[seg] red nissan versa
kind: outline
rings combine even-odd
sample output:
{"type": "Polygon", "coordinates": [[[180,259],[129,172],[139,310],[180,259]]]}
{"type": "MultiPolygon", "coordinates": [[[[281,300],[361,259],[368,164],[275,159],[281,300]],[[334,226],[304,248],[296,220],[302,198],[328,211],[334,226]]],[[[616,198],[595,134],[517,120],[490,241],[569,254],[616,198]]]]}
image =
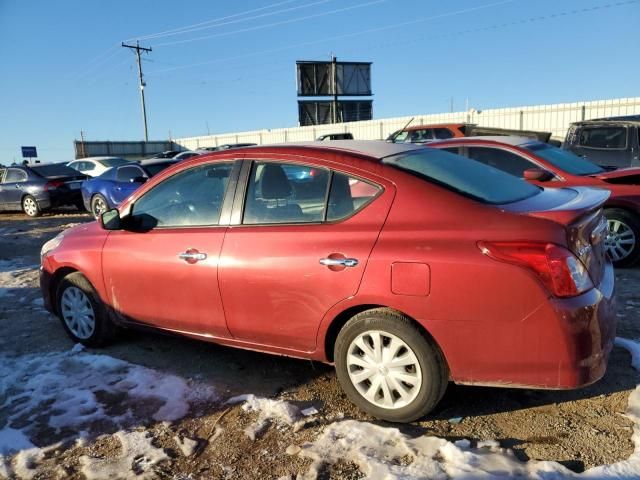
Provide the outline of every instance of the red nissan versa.
{"type": "Polygon", "coordinates": [[[606,227],[601,208],[610,192],[587,188],[544,189],[462,156],[420,146],[382,142],[336,141],[239,149],[197,157],[170,167],[143,185],[116,210],[106,211],[98,222],[77,226],[48,241],[42,248],[41,285],[46,307],[58,315],[72,340],[96,347],[112,339],[117,326],[147,326],[227,345],[335,363],[339,380],[349,397],[364,410],[380,418],[403,423],[424,416],[440,401],[449,380],[462,384],[564,389],[590,384],[603,376],[615,333],[614,271],[602,245],[606,227]]]}
{"type": "Polygon", "coordinates": [[[519,177],[541,186],[552,187],[583,186],[605,188],[612,193],[604,206],[604,212],[608,225],[608,232],[605,242],[605,246],[616,267],[629,267],[640,261],[640,168],[627,168],[608,171],[573,153],[549,144],[523,137],[488,136],[447,140],[429,145],[434,148],[441,148],[470,158],[519,177]]]}

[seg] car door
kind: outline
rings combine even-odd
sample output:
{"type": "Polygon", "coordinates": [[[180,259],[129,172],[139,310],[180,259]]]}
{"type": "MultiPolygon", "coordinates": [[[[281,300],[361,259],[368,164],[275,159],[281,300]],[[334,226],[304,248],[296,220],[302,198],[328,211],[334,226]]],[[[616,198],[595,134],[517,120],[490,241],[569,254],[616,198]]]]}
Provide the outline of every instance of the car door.
{"type": "Polygon", "coordinates": [[[316,345],[316,334],[323,316],[332,306],[356,293],[370,254],[393,199],[394,187],[381,179],[367,180],[346,172],[338,172],[314,163],[312,158],[308,164],[275,160],[247,161],[244,165],[230,227],[225,238],[220,261],[219,282],[229,330],[235,339],[299,351],[313,351],[316,345]]]}
{"type": "Polygon", "coordinates": [[[103,274],[110,305],[118,312],[135,321],[170,330],[207,336],[228,337],[218,284],[218,263],[229,215],[223,212],[230,210],[232,199],[224,199],[231,177],[237,174],[232,162],[219,162],[192,167],[172,175],[146,192],[131,205],[128,215],[123,213],[124,229],[110,232],[103,248],[103,274]]]}
{"type": "Polygon", "coordinates": [[[22,169],[9,167],[6,171],[1,187],[0,195],[3,200],[4,208],[13,210],[17,210],[21,209],[21,202],[27,180],[27,174],[22,169]]]}
{"type": "Polygon", "coordinates": [[[119,205],[123,201],[131,194],[135,191],[144,183],[141,179],[146,179],[149,177],[142,168],[136,165],[126,165],[118,167],[115,182],[111,190],[111,199],[115,205],[119,205]]]}
{"type": "Polygon", "coordinates": [[[574,134],[571,150],[578,155],[594,163],[604,167],[613,168],[625,168],[631,166],[631,159],[632,153],[628,127],[624,126],[610,125],[612,126],[582,126],[578,128],[574,134]]]}

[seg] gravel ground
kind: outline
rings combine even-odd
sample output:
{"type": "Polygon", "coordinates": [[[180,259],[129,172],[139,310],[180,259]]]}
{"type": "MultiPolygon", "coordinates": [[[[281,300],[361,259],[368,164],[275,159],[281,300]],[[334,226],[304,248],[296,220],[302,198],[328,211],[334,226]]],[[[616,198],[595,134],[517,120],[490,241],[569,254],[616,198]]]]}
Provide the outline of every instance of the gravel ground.
{"type": "MultiPolygon", "coordinates": [[[[112,357],[216,386],[221,401],[205,405],[174,423],[145,421],[133,429],[146,432],[154,446],[163,450],[168,458],[159,463],[152,472],[156,478],[288,478],[306,470],[312,461],[295,454],[296,446],[316,438],[326,424],[341,418],[351,418],[386,425],[360,412],[343,395],[331,366],[244,351],[186,339],[145,332],[127,332],[117,343],[99,351],[112,357]],[[314,406],[320,413],[307,423],[296,428],[269,423],[251,440],[243,431],[255,421],[257,414],[224,403],[224,399],[243,393],[286,400],[302,408],[314,406]],[[178,439],[195,439],[194,449],[188,456],[181,450],[178,439]]],[[[519,459],[556,460],[575,472],[625,459],[633,452],[632,424],[624,415],[629,394],[638,382],[637,374],[630,368],[630,356],[625,350],[615,348],[606,376],[593,386],[576,391],[542,391],[451,386],[436,411],[424,420],[399,428],[410,436],[433,435],[450,440],[469,439],[474,446],[480,440],[495,439],[504,447],[512,448],[519,459]]],[[[17,297],[0,298],[0,355],[8,356],[65,351],[73,346],[56,319],[43,311],[38,301],[37,267],[41,244],[69,225],[92,220],[70,209],[33,220],[17,214],[0,214],[0,261],[20,259],[27,268],[21,275],[25,285],[19,292],[21,302],[12,301],[17,297]]],[[[120,456],[122,447],[113,431],[106,429],[103,434],[79,445],[66,443],[47,451],[35,478],[85,478],[80,472],[80,457],[86,455],[108,458],[120,456]]],[[[619,336],[639,340],[640,268],[617,271],[619,336]]],[[[340,462],[321,471],[319,478],[352,479],[364,476],[353,463],[340,462]]],[[[45,436],[31,439],[37,446],[46,446],[45,436]]],[[[0,430],[6,425],[6,412],[0,409],[0,430]]]]}

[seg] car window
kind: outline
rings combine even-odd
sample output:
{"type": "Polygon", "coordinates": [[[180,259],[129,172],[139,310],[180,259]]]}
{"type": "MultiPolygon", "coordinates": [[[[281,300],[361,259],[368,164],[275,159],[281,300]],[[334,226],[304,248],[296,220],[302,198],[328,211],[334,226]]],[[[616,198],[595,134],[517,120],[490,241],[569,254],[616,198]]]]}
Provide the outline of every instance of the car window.
{"type": "Polygon", "coordinates": [[[440,150],[424,148],[385,157],[382,162],[430,182],[441,186],[462,195],[483,203],[494,204],[503,204],[515,202],[537,195],[542,189],[523,180],[476,161],[440,150]]]}
{"type": "Polygon", "coordinates": [[[82,170],[85,171],[90,171],[95,169],[96,167],[94,163],[90,162],[83,162],[82,170]]]}
{"type": "Polygon", "coordinates": [[[76,176],[79,174],[75,169],[71,168],[63,163],[58,163],[56,164],[46,164],[36,165],[29,168],[33,169],[31,170],[40,176],[46,178],[51,178],[69,176],[76,176]]]}
{"type": "Polygon", "coordinates": [[[433,128],[434,134],[436,139],[448,139],[453,137],[454,135],[449,129],[445,128],[435,128],[434,130],[433,128]]]}
{"type": "Polygon", "coordinates": [[[540,142],[532,142],[521,146],[526,149],[541,157],[553,165],[566,172],[576,175],[589,175],[603,172],[605,170],[589,161],[574,154],[570,151],[555,147],[555,146],[540,142]]]}
{"type": "Polygon", "coordinates": [[[325,208],[329,174],[328,169],[300,165],[272,162],[253,162],[246,198],[243,224],[306,223],[310,223],[323,221],[325,217],[325,208]]]}
{"type": "Polygon", "coordinates": [[[336,221],[347,217],[362,209],[375,198],[382,189],[378,186],[357,178],[336,172],[332,175],[327,212],[327,221],[336,221]]]}
{"type": "Polygon", "coordinates": [[[396,132],[389,137],[389,141],[393,138],[394,143],[403,143],[407,141],[408,133],[410,132],[404,131],[400,132],[401,133],[396,132]],[[397,135],[394,139],[394,135],[397,133],[397,135]]]}
{"type": "Polygon", "coordinates": [[[124,166],[117,169],[116,180],[119,182],[130,182],[137,177],[146,176],[143,171],[139,167],[133,166],[124,166]]]}
{"type": "Polygon", "coordinates": [[[627,129],[624,127],[583,127],[580,132],[579,137],[579,145],[590,148],[607,149],[625,149],[626,145],[627,129]]]}
{"type": "Polygon", "coordinates": [[[127,160],[117,157],[113,157],[115,158],[111,158],[98,160],[99,163],[104,166],[109,168],[117,166],[125,165],[129,163],[132,163],[127,160]]]}
{"type": "Polygon", "coordinates": [[[147,171],[152,177],[156,175],[163,170],[173,165],[178,162],[172,159],[172,160],[165,162],[161,162],[148,165],[144,165],[147,171]]]}
{"type": "Polygon", "coordinates": [[[4,182],[5,183],[23,182],[27,180],[27,176],[25,172],[21,170],[9,168],[7,171],[6,176],[4,182]]]}
{"type": "Polygon", "coordinates": [[[80,169],[80,162],[72,162],[67,165],[68,167],[73,169],[77,171],[81,170],[80,169]]]}
{"type": "Polygon", "coordinates": [[[442,148],[441,150],[451,153],[455,154],[459,154],[460,152],[460,148],[458,147],[448,147],[446,148],[442,148]]]}
{"type": "Polygon", "coordinates": [[[472,159],[510,174],[522,178],[524,177],[524,171],[533,168],[540,168],[538,165],[516,154],[498,148],[482,147],[469,147],[467,156],[472,159]]]}
{"type": "Polygon", "coordinates": [[[218,225],[222,204],[232,167],[230,162],[197,166],[180,172],[164,180],[137,200],[133,205],[131,217],[134,225],[142,228],[167,227],[208,226],[218,225]]]}
{"type": "Polygon", "coordinates": [[[408,142],[412,143],[429,141],[433,140],[433,129],[425,129],[413,130],[409,132],[408,142]]]}

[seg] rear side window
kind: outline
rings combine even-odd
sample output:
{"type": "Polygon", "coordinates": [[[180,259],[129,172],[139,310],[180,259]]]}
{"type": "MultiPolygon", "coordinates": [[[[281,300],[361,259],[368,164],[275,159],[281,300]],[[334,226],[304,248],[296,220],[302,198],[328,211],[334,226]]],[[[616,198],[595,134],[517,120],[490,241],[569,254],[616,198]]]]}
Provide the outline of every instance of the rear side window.
{"type": "Polygon", "coordinates": [[[9,168],[7,171],[4,181],[4,183],[22,182],[27,180],[27,176],[25,172],[21,170],[9,168]]]}
{"type": "Polygon", "coordinates": [[[246,197],[243,224],[249,225],[266,224],[316,223],[342,220],[356,213],[370,203],[383,190],[379,186],[349,175],[322,168],[304,165],[270,162],[254,162],[246,197]]]}
{"type": "Polygon", "coordinates": [[[507,173],[521,178],[524,177],[524,171],[531,168],[539,168],[537,165],[514,153],[499,149],[483,147],[468,147],[468,157],[507,173]]]}
{"type": "Polygon", "coordinates": [[[439,150],[425,148],[390,156],[383,159],[383,163],[390,165],[477,201],[489,204],[507,204],[528,198],[537,195],[542,189],[501,171],[470,159],[439,150]]]}
{"type": "Polygon", "coordinates": [[[627,143],[627,129],[624,127],[583,127],[579,134],[579,145],[590,148],[605,149],[626,149],[627,143]]]}
{"type": "Polygon", "coordinates": [[[139,168],[134,166],[125,166],[118,168],[116,178],[117,182],[130,182],[138,177],[145,176],[144,172],[139,168]]]}
{"type": "Polygon", "coordinates": [[[453,137],[454,135],[449,129],[445,128],[435,128],[434,130],[434,134],[436,139],[448,139],[453,137]]]}

